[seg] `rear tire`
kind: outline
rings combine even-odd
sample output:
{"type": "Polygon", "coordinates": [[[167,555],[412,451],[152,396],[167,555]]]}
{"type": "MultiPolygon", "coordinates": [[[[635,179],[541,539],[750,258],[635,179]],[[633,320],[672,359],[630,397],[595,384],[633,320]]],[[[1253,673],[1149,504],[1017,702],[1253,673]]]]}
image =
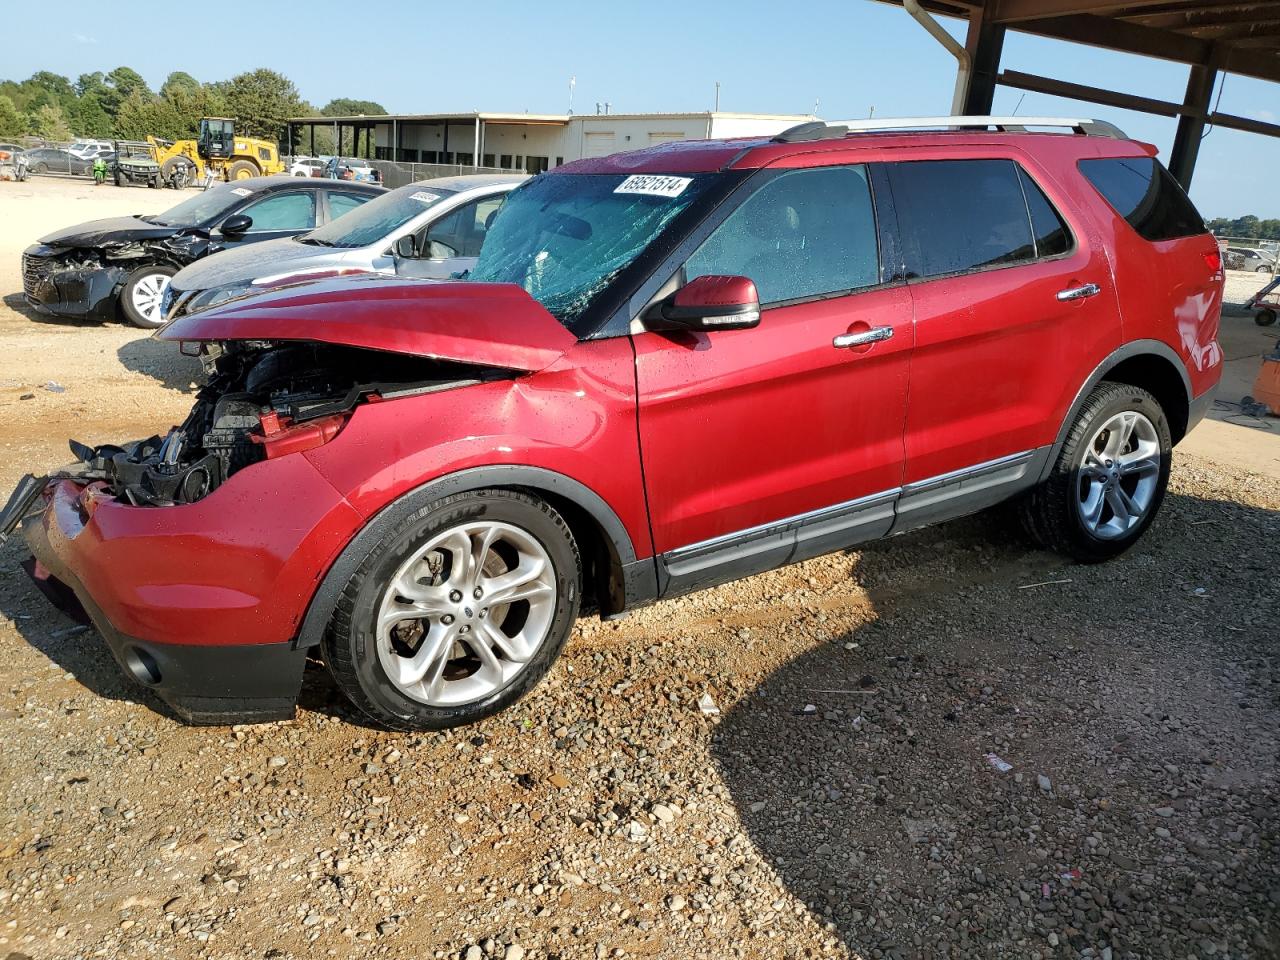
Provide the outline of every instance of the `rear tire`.
{"type": "Polygon", "coordinates": [[[252,178],[259,175],[259,170],[254,164],[248,161],[240,160],[233,163],[229,168],[227,178],[232,181],[252,178]]]}
{"type": "Polygon", "coordinates": [[[1159,510],[1168,483],[1172,444],[1167,418],[1157,399],[1148,391],[1129,385],[1103,381],[1091,393],[1073,423],[1048,479],[1029,492],[1018,505],[1023,526],[1035,542],[1085,563],[1103,562],[1124,552],[1141,537],[1159,510]]]}
{"type": "Polygon", "coordinates": [[[1254,319],[1256,324],[1260,326],[1269,326],[1275,324],[1277,319],[1277,315],[1276,311],[1269,309],[1262,309],[1256,313],[1254,319]]]}
{"type": "Polygon", "coordinates": [[[581,563],[577,545],[563,518],[542,500],[513,490],[491,489],[444,497],[414,512],[378,542],[360,564],[342,592],[321,645],[323,659],[338,686],[357,708],[385,727],[404,730],[444,729],[475,722],[510,706],[532,689],[550,669],[572,629],[579,610],[581,563]]]}
{"type": "Polygon", "coordinates": [[[156,329],[164,324],[160,303],[168,279],[178,272],[174,267],[157,264],[151,264],[139,268],[129,275],[121,291],[120,300],[121,309],[126,319],[135,326],[145,329],[156,329]]]}

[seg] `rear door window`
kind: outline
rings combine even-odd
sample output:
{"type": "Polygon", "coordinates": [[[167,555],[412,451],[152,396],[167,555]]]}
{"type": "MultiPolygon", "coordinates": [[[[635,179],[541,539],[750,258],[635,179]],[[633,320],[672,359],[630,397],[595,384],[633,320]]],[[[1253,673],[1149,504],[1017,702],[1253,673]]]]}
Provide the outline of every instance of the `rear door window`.
{"type": "Polygon", "coordinates": [[[755,282],[761,302],[769,304],[852,290],[879,283],[879,260],[874,209],[866,166],[858,165],[786,171],[771,179],[750,196],[712,232],[686,263],[686,279],[707,275],[746,276],[755,282]]]}
{"type": "Polygon", "coordinates": [[[1205,224],[1196,209],[1172,175],[1153,157],[1082,160],[1079,165],[1082,173],[1116,211],[1145,239],[1155,242],[1206,233],[1205,224]]]}
{"type": "Polygon", "coordinates": [[[329,217],[330,221],[334,220],[368,201],[373,198],[366,194],[346,193],[338,193],[330,192],[328,196],[329,210],[329,217]]]}
{"type": "Polygon", "coordinates": [[[1022,177],[1017,164],[1004,158],[973,160],[913,161],[888,164],[900,224],[904,235],[908,277],[926,278],[953,274],[1028,261],[1036,258],[1036,245],[1023,184],[1035,185],[1022,177]]]}

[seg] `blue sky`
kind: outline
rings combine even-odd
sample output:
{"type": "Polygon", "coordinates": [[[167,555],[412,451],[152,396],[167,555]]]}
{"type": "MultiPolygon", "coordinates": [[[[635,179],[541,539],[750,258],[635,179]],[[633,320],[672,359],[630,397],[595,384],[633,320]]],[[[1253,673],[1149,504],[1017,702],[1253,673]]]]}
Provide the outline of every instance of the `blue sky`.
{"type": "MultiPolygon", "coordinates": [[[[565,112],[570,76],[576,76],[575,111],[593,112],[596,101],[610,101],[615,112],[709,110],[719,80],[722,110],[807,114],[815,105],[823,117],[904,116],[948,113],[954,80],[954,61],[899,8],[865,0],[822,0],[785,4],[757,0],[682,2],[513,2],[498,0],[472,7],[386,1],[371,5],[311,0],[302,5],[258,4],[247,14],[196,4],[178,5],[141,22],[96,3],[64,0],[55,9],[25,2],[6,11],[7,49],[0,74],[19,80],[42,68],[71,76],[128,64],[157,89],[171,70],[183,69],[202,80],[224,79],[243,70],[266,65],[291,77],[304,97],[317,106],[339,96],[380,101],[390,112],[489,111],[565,112]]],[[[1204,215],[1280,217],[1280,140],[1214,129],[1203,143],[1192,194],[1204,215]]],[[[1004,67],[1169,100],[1181,100],[1187,68],[1174,64],[1010,33],[1005,46],[1004,67]]],[[[1112,121],[1135,137],[1157,144],[1166,162],[1176,121],[1000,88],[994,113],[1094,116],[1112,121]]],[[[1228,76],[1219,110],[1274,121],[1280,113],[1280,85],[1228,76]]],[[[963,24],[947,22],[958,36],[963,24]]]]}

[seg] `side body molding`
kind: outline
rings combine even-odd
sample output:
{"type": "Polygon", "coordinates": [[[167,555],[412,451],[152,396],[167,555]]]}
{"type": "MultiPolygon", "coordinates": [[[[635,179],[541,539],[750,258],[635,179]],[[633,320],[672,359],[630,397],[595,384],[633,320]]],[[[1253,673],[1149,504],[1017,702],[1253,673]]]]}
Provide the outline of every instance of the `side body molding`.
{"type": "Polygon", "coordinates": [[[656,570],[653,558],[637,559],[632,541],[625,527],[610,506],[594,491],[574,479],[544,468],[516,465],[494,465],[465,469],[427,482],[402,495],[373,516],[340,553],[323,578],[310,603],[294,643],[296,647],[312,647],[319,644],[341,593],[351,576],[376,543],[412,513],[436,499],[454,494],[493,487],[522,487],[556,495],[571,502],[584,511],[600,526],[621,568],[617,572],[625,591],[625,606],[629,608],[652,601],[656,595],[656,570]]]}

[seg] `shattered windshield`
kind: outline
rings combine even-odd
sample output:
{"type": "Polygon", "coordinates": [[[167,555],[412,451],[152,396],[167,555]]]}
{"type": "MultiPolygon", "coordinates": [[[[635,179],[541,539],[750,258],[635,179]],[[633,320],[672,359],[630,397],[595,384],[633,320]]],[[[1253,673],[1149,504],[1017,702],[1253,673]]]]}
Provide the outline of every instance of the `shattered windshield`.
{"type": "Polygon", "coordinates": [[[514,283],[526,290],[563,324],[570,327],[611,280],[638,257],[679,213],[688,207],[715,178],[707,176],[559,174],[538,177],[511,193],[485,238],[477,264],[466,277],[472,281],[514,283]]]}
{"type": "Polygon", "coordinates": [[[363,247],[384,240],[389,234],[432,207],[454,195],[456,191],[432,186],[428,180],[411,184],[375,198],[326,225],[296,238],[300,243],[347,248],[363,247]]]}
{"type": "Polygon", "coordinates": [[[204,226],[239,203],[253,191],[233,183],[223,183],[197,194],[160,214],[142,217],[147,222],[162,226],[191,227],[204,226]]]}

